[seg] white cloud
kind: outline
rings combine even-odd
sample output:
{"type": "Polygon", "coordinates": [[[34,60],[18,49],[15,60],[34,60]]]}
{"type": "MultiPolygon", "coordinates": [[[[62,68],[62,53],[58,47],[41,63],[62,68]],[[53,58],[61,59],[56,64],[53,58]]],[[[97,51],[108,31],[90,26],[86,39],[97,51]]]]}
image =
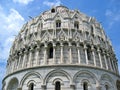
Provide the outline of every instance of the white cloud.
{"type": "Polygon", "coordinates": [[[24,19],[19,13],[19,12],[14,9],[10,9],[8,14],[7,15],[4,11],[4,8],[0,7],[0,16],[1,20],[0,25],[1,26],[0,31],[0,62],[5,62],[5,60],[7,60],[10,48],[13,41],[15,37],[14,35],[16,35],[24,23],[24,19]]]}
{"type": "Polygon", "coordinates": [[[28,4],[33,1],[35,0],[13,0],[13,2],[23,4],[27,5],[28,4]]]}
{"type": "Polygon", "coordinates": [[[55,0],[54,2],[50,2],[45,0],[43,3],[45,5],[49,6],[50,7],[54,6],[58,6],[62,3],[61,2],[60,0],[55,0]]]}
{"type": "Polygon", "coordinates": [[[113,25],[114,24],[120,22],[120,10],[106,10],[106,13],[105,14],[109,23],[109,24],[110,29],[113,25]]]}

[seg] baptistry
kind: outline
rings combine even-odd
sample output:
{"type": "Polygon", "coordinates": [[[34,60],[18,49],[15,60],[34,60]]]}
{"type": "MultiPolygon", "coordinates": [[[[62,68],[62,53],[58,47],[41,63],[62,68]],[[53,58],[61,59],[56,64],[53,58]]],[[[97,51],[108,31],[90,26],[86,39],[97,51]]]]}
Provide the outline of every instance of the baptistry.
{"type": "Polygon", "coordinates": [[[117,60],[114,53],[111,43],[109,39],[106,35],[100,23],[94,18],[86,15],[77,10],[71,10],[64,6],[60,5],[60,6],[53,7],[49,10],[42,13],[25,24],[23,26],[20,31],[16,37],[10,50],[9,59],[8,57],[6,75],[2,83],[2,90],[120,90],[120,76],[119,76],[117,60]]]}

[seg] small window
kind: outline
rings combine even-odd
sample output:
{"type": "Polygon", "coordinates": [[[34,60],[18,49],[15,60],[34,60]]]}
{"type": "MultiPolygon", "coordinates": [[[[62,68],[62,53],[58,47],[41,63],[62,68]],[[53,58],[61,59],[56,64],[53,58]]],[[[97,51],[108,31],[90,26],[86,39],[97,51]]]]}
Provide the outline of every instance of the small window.
{"type": "Polygon", "coordinates": [[[62,27],[61,26],[61,21],[59,20],[57,21],[56,22],[56,28],[62,27]]]}
{"type": "Polygon", "coordinates": [[[34,83],[31,83],[29,86],[29,90],[34,90],[34,83]]]}
{"type": "Polygon", "coordinates": [[[83,84],[83,90],[88,90],[88,84],[89,83],[85,82],[83,84]]]}
{"type": "Polygon", "coordinates": [[[49,44],[48,47],[48,58],[53,58],[53,48],[52,44],[49,44]]]}
{"type": "Polygon", "coordinates": [[[105,90],[109,90],[109,89],[108,85],[105,85],[105,90]]]}
{"type": "Polygon", "coordinates": [[[55,9],[54,8],[50,10],[52,11],[50,12],[55,13],[55,9]]]}
{"type": "Polygon", "coordinates": [[[55,84],[55,90],[61,90],[61,85],[59,81],[58,80],[55,84]]]}
{"type": "Polygon", "coordinates": [[[94,29],[92,25],[91,27],[91,33],[93,34],[94,33],[94,29]]]}
{"type": "Polygon", "coordinates": [[[79,23],[77,22],[74,23],[74,28],[77,29],[79,29],[79,23]]]}

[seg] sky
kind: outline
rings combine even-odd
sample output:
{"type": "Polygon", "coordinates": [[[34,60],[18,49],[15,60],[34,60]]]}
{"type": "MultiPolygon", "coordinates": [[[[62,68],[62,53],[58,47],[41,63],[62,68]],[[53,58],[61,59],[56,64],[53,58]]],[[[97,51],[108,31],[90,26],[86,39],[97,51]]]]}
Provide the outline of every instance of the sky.
{"type": "Polygon", "coordinates": [[[88,15],[89,16],[94,17],[98,20],[97,21],[101,23],[107,35],[110,39],[112,42],[113,47],[116,55],[117,60],[118,58],[119,71],[120,69],[120,0],[0,0],[0,90],[2,86],[2,80],[4,77],[5,76],[6,64],[9,54],[10,47],[11,47],[15,37],[21,29],[22,25],[30,20],[29,16],[34,17],[38,16],[39,15],[44,11],[51,9],[52,5],[53,6],[63,5],[69,8],[74,10],[76,9],[88,15]]]}

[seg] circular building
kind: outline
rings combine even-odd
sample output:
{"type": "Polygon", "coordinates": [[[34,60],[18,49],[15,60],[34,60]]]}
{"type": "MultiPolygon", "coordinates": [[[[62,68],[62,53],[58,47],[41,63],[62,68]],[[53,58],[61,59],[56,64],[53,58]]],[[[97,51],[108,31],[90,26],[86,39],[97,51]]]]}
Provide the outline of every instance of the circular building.
{"type": "Polygon", "coordinates": [[[82,13],[77,10],[70,10],[64,6],[56,6],[47,11],[44,12],[40,15],[34,18],[25,24],[23,26],[21,30],[15,39],[11,48],[9,57],[7,63],[7,72],[5,77],[3,80],[3,90],[120,90],[120,78],[118,70],[117,60],[114,53],[111,43],[109,39],[106,35],[100,23],[95,20],[95,18],[86,15],[82,13]]]}

